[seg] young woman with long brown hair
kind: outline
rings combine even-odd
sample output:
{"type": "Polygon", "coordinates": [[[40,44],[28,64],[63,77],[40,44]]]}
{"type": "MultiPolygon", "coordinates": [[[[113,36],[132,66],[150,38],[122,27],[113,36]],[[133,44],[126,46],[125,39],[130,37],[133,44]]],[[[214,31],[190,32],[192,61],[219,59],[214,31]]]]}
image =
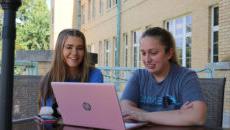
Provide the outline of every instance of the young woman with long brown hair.
{"type": "Polygon", "coordinates": [[[86,44],[86,40],[84,34],[78,30],[74,29],[66,29],[62,31],[61,31],[57,39],[54,55],[54,58],[50,69],[48,72],[41,81],[39,104],[40,108],[44,106],[52,107],[54,111],[53,116],[59,117],[60,116],[58,112],[57,111],[57,105],[51,86],[51,82],[85,82],[92,82],[96,83],[96,82],[100,83],[103,82],[103,76],[100,70],[90,65],[88,60],[86,44]]]}

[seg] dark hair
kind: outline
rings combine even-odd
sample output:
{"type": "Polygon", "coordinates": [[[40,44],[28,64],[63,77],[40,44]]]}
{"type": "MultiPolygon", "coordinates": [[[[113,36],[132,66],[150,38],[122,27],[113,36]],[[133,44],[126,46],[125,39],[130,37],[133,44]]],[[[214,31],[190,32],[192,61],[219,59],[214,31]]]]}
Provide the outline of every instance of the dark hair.
{"type": "Polygon", "coordinates": [[[162,28],[158,27],[154,27],[147,29],[142,35],[141,39],[143,39],[143,38],[148,36],[149,37],[154,37],[159,39],[161,44],[165,47],[165,53],[168,53],[172,47],[173,51],[173,54],[170,60],[168,60],[172,63],[174,63],[178,65],[178,62],[176,52],[175,41],[173,37],[170,32],[162,28]]]}

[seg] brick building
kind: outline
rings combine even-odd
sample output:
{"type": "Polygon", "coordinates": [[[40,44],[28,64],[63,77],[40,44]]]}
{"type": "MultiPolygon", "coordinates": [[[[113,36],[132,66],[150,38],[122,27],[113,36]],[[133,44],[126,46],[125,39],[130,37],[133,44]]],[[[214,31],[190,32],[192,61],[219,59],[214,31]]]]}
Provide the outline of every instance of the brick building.
{"type": "Polygon", "coordinates": [[[170,31],[173,35],[176,41],[177,52],[181,65],[187,67],[195,69],[198,68],[204,68],[209,64],[217,65],[223,63],[225,67],[215,69],[215,77],[227,77],[225,93],[225,112],[230,113],[230,52],[230,0],[202,0],[198,1],[190,0],[162,0],[158,1],[154,0],[68,0],[64,1],[56,0],[52,0],[51,8],[52,10],[52,46],[54,46],[59,32],[65,28],[77,28],[84,32],[86,36],[88,50],[98,54],[98,66],[106,66],[137,67],[142,66],[139,48],[139,39],[144,30],[148,28],[157,26],[162,27],[170,31]]]}
{"type": "Polygon", "coordinates": [[[52,23],[53,31],[53,40],[52,45],[54,45],[58,34],[63,28],[79,28],[84,32],[87,38],[88,49],[99,54],[99,66],[115,66],[115,54],[119,53],[118,62],[120,66],[137,67],[141,65],[138,49],[135,49],[140,45],[138,41],[142,32],[147,28],[157,26],[165,28],[172,32],[177,42],[178,55],[181,63],[184,66],[195,68],[202,68],[208,63],[222,61],[229,55],[229,50],[226,32],[230,32],[225,28],[229,28],[227,25],[229,21],[228,13],[229,1],[225,0],[205,0],[196,2],[192,0],[182,1],[184,0],[172,0],[169,5],[167,0],[160,1],[142,0],[120,0],[120,5],[118,0],[79,0],[57,1],[53,0],[52,5],[53,19],[52,23]]]}

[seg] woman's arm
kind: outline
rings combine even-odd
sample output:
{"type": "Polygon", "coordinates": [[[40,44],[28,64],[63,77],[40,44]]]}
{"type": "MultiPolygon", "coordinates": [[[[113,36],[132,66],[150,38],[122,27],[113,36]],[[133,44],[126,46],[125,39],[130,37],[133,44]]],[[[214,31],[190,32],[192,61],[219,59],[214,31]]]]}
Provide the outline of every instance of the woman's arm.
{"type": "Polygon", "coordinates": [[[127,117],[126,115],[125,120],[133,120],[151,122],[157,124],[165,125],[182,126],[198,125],[202,125],[204,124],[206,115],[207,107],[205,103],[201,101],[194,101],[189,104],[186,105],[190,107],[182,107],[181,109],[177,110],[166,111],[156,112],[145,112],[138,108],[129,101],[130,102],[124,101],[122,101],[121,104],[122,109],[130,112],[127,112],[127,117]]]}

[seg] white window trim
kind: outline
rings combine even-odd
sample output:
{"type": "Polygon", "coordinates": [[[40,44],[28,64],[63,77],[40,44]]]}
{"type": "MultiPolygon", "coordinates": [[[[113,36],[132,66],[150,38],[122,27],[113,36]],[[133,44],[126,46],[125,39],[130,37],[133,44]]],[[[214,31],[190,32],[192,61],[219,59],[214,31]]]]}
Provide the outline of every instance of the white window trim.
{"type": "Polygon", "coordinates": [[[81,23],[82,25],[85,24],[85,5],[81,5],[81,23]]]}
{"type": "Polygon", "coordinates": [[[103,45],[102,41],[99,41],[99,47],[98,51],[99,57],[98,56],[99,64],[101,67],[103,64],[103,58],[102,58],[104,54],[103,53],[105,52],[101,51],[100,52],[101,48],[103,51],[102,47],[103,49],[103,45]]]}
{"type": "Polygon", "coordinates": [[[127,40],[128,36],[127,33],[124,33],[123,35],[124,49],[124,66],[127,67],[128,65],[128,60],[127,62],[128,58],[127,60],[128,54],[128,38],[127,40]],[[126,55],[127,53],[127,57],[126,55]]]}
{"type": "Polygon", "coordinates": [[[182,49],[183,47],[182,52],[182,57],[183,61],[182,59],[182,65],[185,66],[186,66],[186,58],[187,60],[186,53],[186,16],[184,16],[183,19],[183,33],[182,31],[183,35],[182,33],[183,37],[183,40],[182,49]]]}
{"type": "Polygon", "coordinates": [[[88,0],[88,19],[87,19],[89,23],[91,20],[91,19],[92,13],[91,15],[92,11],[91,13],[92,9],[92,1],[90,0],[88,0]]]}
{"type": "Polygon", "coordinates": [[[113,55],[114,53],[113,62],[114,60],[114,65],[115,67],[116,58],[116,54],[117,50],[116,41],[117,40],[115,36],[113,38],[113,46],[114,50],[113,55]]]}
{"type": "MultiPolygon", "coordinates": [[[[133,57],[134,55],[134,51],[135,49],[134,48],[137,48],[136,60],[137,58],[136,65],[138,66],[135,66],[134,56],[132,59],[133,59],[133,66],[135,67],[139,67],[141,62],[140,53],[140,48],[139,50],[140,43],[139,42],[141,41],[139,41],[137,33],[138,33],[142,33],[141,30],[136,30],[132,32],[133,45],[133,57]],[[136,40],[134,38],[134,32],[136,32],[136,40]],[[136,41],[136,43],[134,42],[136,41]]],[[[141,38],[141,34],[140,35],[140,39],[141,38]]]]}
{"type": "Polygon", "coordinates": [[[96,1],[94,0],[90,3],[92,3],[92,7],[91,5],[92,9],[91,8],[92,11],[92,18],[95,19],[96,15],[96,1]]]}
{"type": "Polygon", "coordinates": [[[99,3],[99,13],[101,17],[103,14],[103,12],[104,4],[102,0],[100,0],[99,3]]]}
{"type": "Polygon", "coordinates": [[[104,40],[105,46],[105,63],[104,61],[105,65],[106,66],[110,66],[109,58],[110,50],[109,40],[104,40]],[[108,52],[108,56],[107,58],[106,55],[108,52]],[[106,62],[107,60],[108,62],[108,64],[106,64],[106,62]],[[108,47],[107,49],[107,45],[108,43],[108,47]],[[107,59],[108,57],[108,60],[107,59]]]}

